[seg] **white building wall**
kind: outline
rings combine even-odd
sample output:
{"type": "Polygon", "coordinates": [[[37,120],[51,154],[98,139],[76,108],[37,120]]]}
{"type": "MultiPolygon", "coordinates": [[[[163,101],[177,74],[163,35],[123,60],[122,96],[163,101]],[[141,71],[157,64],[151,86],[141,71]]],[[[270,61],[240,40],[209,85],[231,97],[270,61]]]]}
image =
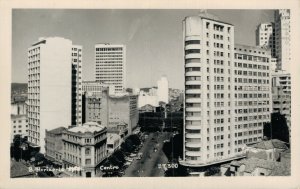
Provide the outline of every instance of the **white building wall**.
{"type": "Polygon", "coordinates": [[[161,79],[157,81],[157,93],[159,103],[161,101],[167,103],[169,102],[169,87],[167,78],[164,76],[160,78],[161,79]]]}
{"type": "MultiPolygon", "coordinates": [[[[35,88],[30,91],[32,92],[29,96],[29,136],[29,141],[41,146],[41,152],[45,153],[45,130],[51,130],[60,126],[66,126],[71,125],[71,99],[72,71],[71,63],[72,61],[71,56],[72,42],[66,39],[57,37],[46,38],[44,42],[29,48],[31,50],[40,47],[39,60],[39,69],[33,72],[33,76],[38,76],[39,80],[34,84],[36,84],[35,88]]],[[[28,80],[35,82],[34,78],[28,80]]]]}

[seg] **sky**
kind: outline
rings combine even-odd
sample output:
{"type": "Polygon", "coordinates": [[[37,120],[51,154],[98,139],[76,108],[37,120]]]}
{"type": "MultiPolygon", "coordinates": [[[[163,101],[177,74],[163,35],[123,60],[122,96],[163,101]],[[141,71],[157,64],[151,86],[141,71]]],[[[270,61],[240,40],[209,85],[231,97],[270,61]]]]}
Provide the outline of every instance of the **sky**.
{"type": "MultiPolygon", "coordinates": [[[[201,10],[170,10],[150,9],[144,10],[138,9],[134,10],[108,9],[79,9],[75,10],[69,9],[14,9],[12,15],[12,82],[27,83],[27,49],[40,37],[50,37],[57,36],[66,38],[72,40],[73,44],[79,45],[83,45],[83,80],[94,80],[95,75],[94,47],[96,43],[100,43],[125,44],[127,52],[126,65],[126,86],[133,88],[151,87],[156,85],[157,80],[163,75],[166,75],[169,81],[169,87],[174,88],[183,89],[184,78],[183,59],[183,43],[182,22],[186,16],[197,15],[201,10]]],[[[215,15],[225,22],[233,24],[235,28],[235,43],[247,45],[255,45],[255,30],[258,25],[263,22],[270,22],[274,20],[274,10],[223,10],[207,10],[207,12],[215,15]]]]}

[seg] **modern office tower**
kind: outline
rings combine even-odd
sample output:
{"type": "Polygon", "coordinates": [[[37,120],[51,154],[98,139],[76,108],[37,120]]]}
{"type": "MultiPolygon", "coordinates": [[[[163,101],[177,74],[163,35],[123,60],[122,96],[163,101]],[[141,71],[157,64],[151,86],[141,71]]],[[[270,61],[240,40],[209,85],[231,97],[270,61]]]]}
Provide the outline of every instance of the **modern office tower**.
{"type": "Polygon", "coordinates": [[[259,46],[265,46],[271,49],[271,55],[272,57],[276,57],[275,40],[275,27],[274,23],[270,23],[272,22],[268,23],[262,23],[259,25],[258,26],[256,30],[256,45],[259,46]]]}
{"type": "Polygon", "coordinates": [[[72,54],[75,51],[71,48],[79,46],[73,46],[71,40],[58,37],[52,37],[48,38],[41,38],[28,49],[28,119],[29,133],[28,141],[39,146],[43,154],[45,150],[45,129],[50,130],[63,125],[69,126],[72,122],[72,103],[75,102],[71,95],[76,91],[80,90],[78,86],[80,81],[76,84],[76,88],[71,88],[75,80],[73,80],[75,74],[71,73],[75,70],[71,67],[75,65],[72,54]]]}
{"type": "Polygon", "coordinates": [[[271,58],[271,54],[270,50],[263,47],[254,47],[243,45],[235,45],[234,75],[233,77],[234,83],[234,115],[235,117],[233,121],[234,125],[232,129],[232,133],[234,141],[232,149],[235,154],[243,153],[243,149],[245,145],[257,142],[263,138],[263,128],[265,123],[270,122],[270,116],[272,109],[271,71],[270,68],[271,64],[270,60],[271,58]]]}
{"type": "Polygon", "coordinates": [[[291,39],[290,30],[290,10],[286,9],[275,10],[275,39],[276,57],[278,61],[277,70],[283,70],[290,71],[291,54],[290,53],[290,37],[291,39]]]}
{"type": "Polygon", "coordinates": [[[242,148],[245,144],[257,141],[261,139],[263,134],[262,130],[263,122],[269,121],[269,115],[271,107],[270,99],[271,97],[269,65],[270,57],[270,52],[260,48],[244,46],[237,46],[234,51],[234,26],[228,23],[223,22],[214,16],[206,13],[196,16],[186,17],[183,23],[184,40],[185,82],[184,107],[184,139],[183,160],[179,162],[183,165],[191,167],[202,167],[243,157],[244,155],[242,148]]]}
{"type": "Polygon", "coordinates": [[[96,44],[95,47],[95,51],[96,73],[96,77],[95,81],[112,86],[115,86],[115,91],[116,93],[120,93],[124,92],[126,79],[125,77],[126,71],[126,46],[124,45],[117,45],[106,43],[102,44],[96,44]]]}
{"type": "Polygon", "coordinates": [[[82,122],[82,47],[77,45],[73,45],[72,48],[72,125],[74,125],[81,126],[82,122]]]}
{"type": "Polygon", "coordinates": [[[63,168],[70,172],[75,176],[86,177],[95,177],[100,171],[99,167],[101,162],[107,158],[106,154],[107,154],[106,146],[107,140],[107,128],[104,126],[93,122],[84,123],[82,126],[73,127],[69,128],[62,133],[63,150],[63,168]]]}
{"type": "Polygon", "coordinates": [[[167,104],[169,101],[169,87],[167,78],[164,76],[160,78],[157,82],[157,90],[158,102],[163,102],[167,104]]]}
{"type": "Polygon", "coordinates": [[[278,112],[285,116],[289,130],[291,130],[291,78],[290,73],[289,73],[285,71],[278,71],[272,74],[272,80],[273,108],[273,112],[278,112]]]}

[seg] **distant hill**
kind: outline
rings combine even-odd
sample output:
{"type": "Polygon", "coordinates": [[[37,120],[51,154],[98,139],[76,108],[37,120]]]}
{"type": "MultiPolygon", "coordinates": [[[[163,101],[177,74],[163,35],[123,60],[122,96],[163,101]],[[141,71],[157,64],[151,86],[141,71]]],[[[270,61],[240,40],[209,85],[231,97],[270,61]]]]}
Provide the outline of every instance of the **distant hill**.
{"type": "Polygon", "coordinates": [[[17,93],[27,93],[27,83],[11,83],[11,90],[12,94],[17,93]]]}

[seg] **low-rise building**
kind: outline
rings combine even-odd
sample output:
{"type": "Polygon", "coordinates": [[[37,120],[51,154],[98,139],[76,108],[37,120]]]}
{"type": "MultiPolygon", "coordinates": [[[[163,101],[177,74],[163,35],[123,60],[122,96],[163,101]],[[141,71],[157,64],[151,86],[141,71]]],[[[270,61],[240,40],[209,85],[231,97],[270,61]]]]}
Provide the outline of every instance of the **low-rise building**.
{"type": "Polygon", "coordinates": [[[109,133],[108,131],[107,136],[107,152],[108,156],[118,149],[119,149],[121,144],[123,140],[122,140],[120,135],[116,133],[109,133]]]}
{"type": "Polygon", "coordinates": [[[28,120],[26,115],[15,115],[11,114],[11,142],[12,142],[15,135],[21,135],[23,137],[28,136],[28,120]]]}
{"type": "Polygon", "coordinates": [[[262,141],[251,145],[247,145],[246,150],[246,158],[238,161],[233,161],[227,164],[221,165],[221,175],[224,176],[271,176],[269,175],[276,176],[287,176],[291,174],[290,167],[290,151],[285,143],[279,140],[275,139],[274,140],[262,141]]]}
{"type": "Polygon", "coordinates": [[[79,127],[71,127],[63,132],[63,167],[68,170],[73,172],[74,175],[84,177],[93,177],[100,172],[99,167],[101,163],[107,156],[106,143],[107,145],[107,137],[106,135],[107,131],[106,127],[94,122],[88,122],[79,127]]]}
{"type": "Polygon", "coordinates": [[[61,168],[63,164],[63,143],[62,139],[63,133],[64,132],[68,129],[64,127],[60,127],[52,130],[46,130],[45,145],[45,158],[46,158],[51,161],[55,164],[59,165],[61,168]]]}

